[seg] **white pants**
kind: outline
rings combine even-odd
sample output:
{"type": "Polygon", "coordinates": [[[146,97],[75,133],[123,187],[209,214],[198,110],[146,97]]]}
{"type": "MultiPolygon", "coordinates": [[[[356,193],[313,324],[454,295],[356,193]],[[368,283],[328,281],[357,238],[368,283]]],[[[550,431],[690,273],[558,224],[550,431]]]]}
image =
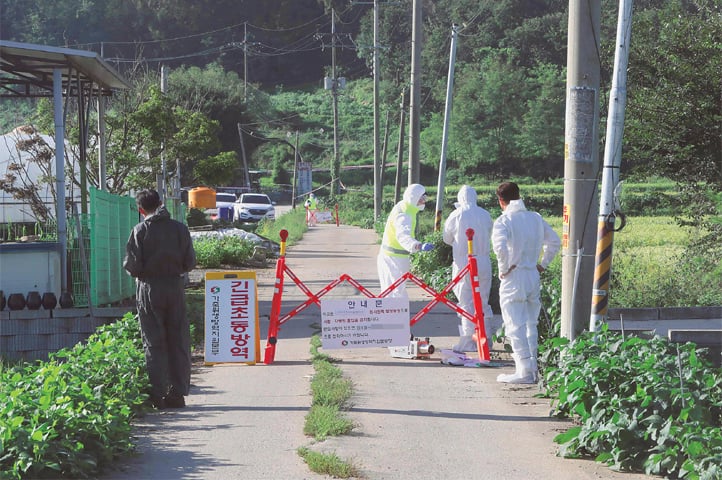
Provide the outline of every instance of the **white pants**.
{"type": "MultiPolygon", "coordinates": [[[[379,253],[377,257],[377,267],[381,293],[385,290],[399,278],[410,271],[410,256],[399,257],[387,255],[383,253],[379,253]]],[[[404,281],[386,297],[398,297],[407,298],[408,294],[406,290],[406,282],[404,281]]]]}
{"type": "Polygon", "coordinates": [[[316,226],[317,222],[316,215],[316,210],[307,209],[307,225],[310,226],[316,226]]]}
{"type": "Polygon", "coordinates": [[[524,269],[516,268],[509,273],[506,278],[501,280],[500,291],[500,305],[504,322],[506,336],[510,341],[514,353],[521,359],[536,357],[538,345],[538,334],[537,329],[538,319],[541,307],[540,296],[540,283],[539,274],[536,269],[524,269]]]}

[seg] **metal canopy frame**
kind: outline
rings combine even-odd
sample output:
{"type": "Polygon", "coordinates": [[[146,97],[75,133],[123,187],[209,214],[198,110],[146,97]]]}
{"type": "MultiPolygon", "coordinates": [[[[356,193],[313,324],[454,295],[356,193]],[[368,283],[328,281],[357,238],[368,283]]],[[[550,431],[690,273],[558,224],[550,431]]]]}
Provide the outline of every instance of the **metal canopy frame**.
{"type": "MultiPolygon", "coordinates": [[[[86,170],[90,109],[94,96],[98,99],[99,132],[100,136],[99,173],[101,189],[105,189],[105,171],[104,104],[103,97],[112,95],[113,90],[123,90],[131,88],[130,84],[95,52],[0,40],[0,98],[26,98],[49,97],[53,99],[55,131],[55,145],[65,145],[65,121],[69,98],[77,98],[79,134],[78,138],[81,200],[82,213],[87,213],[87,195],[86,170]]],[[[55,148],[56,212],[58,239],[61,246],[61,287],[63,292],[68,291],[67,278],[67,222],[65,201],[66,193],[64,148],[55,148]]]]}
{"type": "Polygon", "coordinates": [[[0,97],[53,97],[53,71],[60,68],[64,95],[70,97],[87,96],[111,96],[113,90],[130,89],[131,85],[111,66],[96,53],[88,51],[31,44],[0,40],[0,97]]]}

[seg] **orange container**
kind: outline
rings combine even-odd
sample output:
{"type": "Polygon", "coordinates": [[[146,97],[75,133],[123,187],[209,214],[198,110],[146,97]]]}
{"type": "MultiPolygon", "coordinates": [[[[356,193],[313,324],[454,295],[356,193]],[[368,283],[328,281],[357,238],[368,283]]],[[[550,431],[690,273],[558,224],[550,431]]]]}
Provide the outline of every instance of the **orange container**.
{"type": "Polygon", "coordinates": [[[216,193],[214,189],[206,187],[198,187],[191,189],[188,193],[189,208],[195,208],[199,209],[206,208],[216,208],[216,193]]]}

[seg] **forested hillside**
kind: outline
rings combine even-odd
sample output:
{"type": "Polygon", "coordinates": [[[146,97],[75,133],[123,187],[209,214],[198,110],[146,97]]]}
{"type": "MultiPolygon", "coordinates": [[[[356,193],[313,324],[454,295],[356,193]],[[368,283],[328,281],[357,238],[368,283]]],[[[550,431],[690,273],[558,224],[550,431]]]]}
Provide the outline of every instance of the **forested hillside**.
{"type": "MultiPolygon", "coordinates": [[[[249,167],[274,170],[279,181],[287,180],[293,167],[295,135],[298,131],[300,158],[318,168],[329,166],[333,155],[332,97],[323,87],[323,77],[330,74],[333,43],[336,47],[337,75],[348,80],[339,98],[339,151],[342,165],[371,165],[373,154],[373,106],[371,61],[373,46],[372,4],[325,0],[104,1],[56,0],[52,2],[2,1],[0,32],[2,39],[95,50],[135,83],[135,90],[115,96],[110,107],[111,142],[116,158],[134,158],[129,167],[118,161],[112,184],[119,192],[135,185],[134,174],[143,179],[159,162],[162,134],[183,166],[183,183],[239,184],[243,179],[240,131],[243,135],[249,167]],[[158,94],[160,65],[170,67],[168,94],[158,94]],[[336,37],[331,37],[333,7],[336,37]]],[[[449,180],[526,176],[539,179],[563,177],[563,161],[568,2],[563,0],[436,0],[423,2],[424,49],[422,67],[421,146],[422,180],[433,183],[439,158],[452,23],[460,24],[451,126],[447,154],[449,180]]],[[[662,175],[677,180],[698,210],[718,212],[722,173],[722,0],[668,1],[637,0],[634,6],[629,66],[622,177],[662,175]]],[[[395,162],[399,136],[400,103],[410,79],[412,0],[379,3],[379,30],[381,127],[389,126],[384,146],[387,162],[395,162]]],[[[599,54],[602,70],[600,105],[604,125],[611,79],[618,1],[603,0],[599,54]]],[[[28,110],[3,102],[2,130],[30,120],[28,110]]],[[[371,177],[355,172],[342,174],[344,183],[368,182],[371,177]]],[[[386,172],[387,183],[393,181],[393,168],[386,172]]]]}

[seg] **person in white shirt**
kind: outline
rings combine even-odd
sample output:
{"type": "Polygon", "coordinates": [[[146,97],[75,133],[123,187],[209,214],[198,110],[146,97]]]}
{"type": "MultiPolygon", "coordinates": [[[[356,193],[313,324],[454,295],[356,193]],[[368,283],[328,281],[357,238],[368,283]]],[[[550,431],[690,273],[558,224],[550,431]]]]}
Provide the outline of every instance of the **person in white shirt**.
{"type": "Polygon", "coordinates": [[[537,324],[541,307],[540,296],[540,275],[549,265],[560,248],[561,243],[558,235],[538,213],[527,210],[520,196],[518,185],[512,182],[503,182],[497,189],[496,194],[503,213],[494,223],[492,233],[492,245],[497,258],[499,277],[501,281],[499,295],[506,336],[510,339],[516,371],[512,374],[502,374],[497,377],[497,382],[510,383],[536,383],[538,376],[537,358],[538,340],[537,324]]]}
{"type": "MultiPolygon", "coordinates": [[[[483,208],[477,205],[477,192],[471,186],[463,185],[458,192],[457,198],[456,209],[450,214],[445,223],[443,233],[443,241],[452,247],[453,256],[452,278],[468,265],[468,239],[466,233],[467,229],[473,229],[472,252],[477,260],[479,285],[486,328],[487,342],[491,342],[489,323],[492,319],[493,313],[488,303],[491,286],[492,274],[490,259],[490,240],[492,228],[492,219],[489,213],[483,208]]],[[[451,348],[456,352],[477,351],[477,344],[473,337],[475,330],[475,323],[459,314],[460,322],[460,341],[451,348]]],[[[458,305],[467,312],[474,313],[473,294],[470,275],[466,274],[456,285],[453,290],[458,300],[458,305]]]]}

